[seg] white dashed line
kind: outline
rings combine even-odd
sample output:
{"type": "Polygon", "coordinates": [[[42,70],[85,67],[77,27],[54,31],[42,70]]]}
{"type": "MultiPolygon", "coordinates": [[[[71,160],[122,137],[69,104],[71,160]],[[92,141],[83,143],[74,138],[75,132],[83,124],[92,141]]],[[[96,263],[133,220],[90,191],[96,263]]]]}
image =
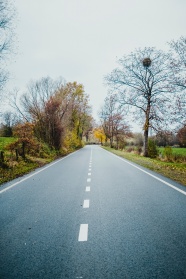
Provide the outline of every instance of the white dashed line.
{"type": "Polygon", "coordinates": [[[91,187],[87,186],[85,191],[88,192],[90,192],[90,188],[91,187]]]}
{"type": "Polygon", "coordinates": [[[83,207],[84,208],[89,208],[90,202],[89,200],[84,200],[83,207]]]}
{"type": "Polygon", "coordinates": [[[91,176],[91,173],[88,173],[88,176],[91,176]]]}
{"type": "Polygon", "coordinates": [[[80,227],[78,241],[87,241],[88,239],[88,224],[81,224],[80,227]]]}
{"type": "Polygon", "coordinates": [[[89,178],[88,177],[87,182],[91,182],[91,178],[89,178]]]}

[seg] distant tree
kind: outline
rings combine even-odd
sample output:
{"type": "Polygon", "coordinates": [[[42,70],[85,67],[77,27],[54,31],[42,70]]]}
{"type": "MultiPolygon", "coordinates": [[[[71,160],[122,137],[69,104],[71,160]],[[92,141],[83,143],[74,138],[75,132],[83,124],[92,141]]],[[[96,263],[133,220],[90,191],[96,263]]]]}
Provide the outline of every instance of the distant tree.
{"type": "Polygon", "coordinates": [[[178,142],[178,141],[175,133],[169,130],[162,130],[157,133],[155,137],[157,145],[160,146],[164,146],[164,147],[169,145],[172,146],[179,143],[178,142]]]}
{"type": "Polygon", "coordinates": [[[1,126],[1,135],[4,137],[11,137],[13,134],[13,127],[16,123],[16,117],[12,112],[8,112],[8,111],[3,114],[3,124],[1,126]]]}
{"type": "Polygon", "coordinates": [[[170,122],[171,109],[174,102],[174,98],[176,94],[172,89],[170,82],[170,70],[168,66],[170,61],[170,56],[161,51],[154,48],[145,48],[144,50],[140,49],[124,57],[118,61],[119,67],[114,70],[110,74],[106,76],[106,81],[109,86],[118,93],[119,100],[122,106],[127,107],[133,114],[136,121],[143,122],[144,136],[144,156],[148,156],[148,142],[149,130],[150,128],[158,131],[170,122]]]}
{"type": "Polygon", "coordinates": [[[186,126],[185,126],[180,129],[179,130],[177,134],[177,138],[179,143],[181,147],[186,147],[186,126]]]}
{"type": "Polygon", "coordinates": [[[105,142],[106,136],[102,127],[98,127],[94,129],[93,132],[95,138],[98,139],[101,144],[101,145],[105,142]]]}
{"type": "Polygon", "coordinates": [[[124,135],[125,137],[129,136],[130,132],[130,129],[128,124],[127,126],[125,119],[124,110],[120,105],[119,107],[117,96],[114,94],[109,94],[105,99],[104,105],[102,107],[99,113],[99,114],[104,132],[106,136],[107,137],[105,138],[110,140],[110,146],[113,147],[113,143],[115,139],[116,141],[117,147],[118,149],[119,142],[120,140],[124,141],[123,140],[124,135]]]}

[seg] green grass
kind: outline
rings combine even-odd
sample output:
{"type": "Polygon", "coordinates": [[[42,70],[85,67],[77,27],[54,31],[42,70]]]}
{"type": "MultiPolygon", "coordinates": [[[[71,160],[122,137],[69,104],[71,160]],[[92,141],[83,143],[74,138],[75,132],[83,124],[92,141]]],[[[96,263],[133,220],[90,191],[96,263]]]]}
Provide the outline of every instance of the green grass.
{"type": "Polygon", "coordinates": [[[185,186],[186,186],[186,164],[185,162],[181,163],[169,162],[160,161],[159,159],[154,159],[148,158],[132,153],[131,153],[124,151],[116,150],[109,147],[102,147],[109,151],[119,156],[138,164],[149,169],[161,174],[185,186]]]}
{"type": "MultiPolygon", "coordinates": [[[[172,148],[172,150],[173,154],[182,155],[182,156],[186,156],[186,148],[172,148]]],[[[164,147],[160,147],[162,148],[158,148],[160,152],[163,152],[164,151],[164,147]]]]}
{"type": "Polygon", "coordinates": [[[9,144],[17,140],[15,139],[17,138],[11,137],[0,137],[0,151],[4,151],[5,147],[9,144]]]}

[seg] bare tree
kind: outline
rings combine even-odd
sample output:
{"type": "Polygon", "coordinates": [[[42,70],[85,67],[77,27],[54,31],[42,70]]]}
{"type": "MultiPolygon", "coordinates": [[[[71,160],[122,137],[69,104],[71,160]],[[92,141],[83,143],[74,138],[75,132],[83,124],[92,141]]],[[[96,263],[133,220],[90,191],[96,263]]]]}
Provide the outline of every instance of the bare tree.
{"type": "Polygon", "coordinates": [[[168,67],[170,60],[170,56],[161,51],[154,48],[146,48],[137,50],[129,55],[122,58],[118,61],[119,67],[113,70],[110,74],[106,76],[106,81],[109,86],[118,93],[119,100],[122,106],[127,106],[134,115],[135,119],[143,122],[144,136],[144,156],[148,156],[148,141],[149,129],[159,130],[170,121],[170,110],[172,107],[176,93],[172,89],[170,82],[170,71],[168,67]]]}
{"type": "Polygon", "coordinates": [[[13,29],[11,25],[13,19],[15,14],[14,8],[11,2],[12,1],[4,0],[0,0],[0,101],[2,98],[4,85],[5,85],[8,79],[8,73],[5,69],[5,62],[4,64],[5,57],[7,57],[10,52],[12,44],[12,34],[13,29]]]}
{"type": "Polygon", "coordinates": [[[172,71],[173,75],[173,78],[172,83],[181,89],[181,90],[186,89],[186,37],[181,36],[179,40],[176,41],[172,40],[169,44],[171,51],[170,67],[172,71]]]}
{"type": "Polygon", "coordinates": [[[125,119],[124,110],[120,105],[119,107],[117,96],[114,94],[110,94],[105,98],[105,102],[99,114],[102,124],[102,125],[106,138],[110,140],[110,146],[113,147],[114,138],[116,141],[117,147],[117,149],[119,145],[119,141],[123,140],[123,137],[127,137],[130,133],[130,129],[128,124],[127,126],[125,119]]]}
{"type": "Polygon", "coordinates": [[[171,59],[170,60],[170,69],[172,76],[171,85],[172,83],[173,90],[177,92],[177,98],[176,105],[174,108],[175,112],[173,115],[175,119],[178,123],[182,125],[186,125],[186,116],[185,118],[186,112],[186,37],[181,36],[177,41],[172,40],[169,44],[170,48],[171,59]]]}

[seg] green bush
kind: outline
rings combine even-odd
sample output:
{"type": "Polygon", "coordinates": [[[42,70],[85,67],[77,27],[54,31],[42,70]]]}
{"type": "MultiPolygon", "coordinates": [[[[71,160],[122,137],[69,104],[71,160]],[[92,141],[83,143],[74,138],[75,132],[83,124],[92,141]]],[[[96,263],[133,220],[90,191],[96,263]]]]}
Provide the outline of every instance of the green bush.
{"type": "Polygon", "coordinates": [[[148,142],[148,156],[151,158],[156,158],[158,154],[158,149],[154,141],[155,140],[149,139],[148,142]]]}

